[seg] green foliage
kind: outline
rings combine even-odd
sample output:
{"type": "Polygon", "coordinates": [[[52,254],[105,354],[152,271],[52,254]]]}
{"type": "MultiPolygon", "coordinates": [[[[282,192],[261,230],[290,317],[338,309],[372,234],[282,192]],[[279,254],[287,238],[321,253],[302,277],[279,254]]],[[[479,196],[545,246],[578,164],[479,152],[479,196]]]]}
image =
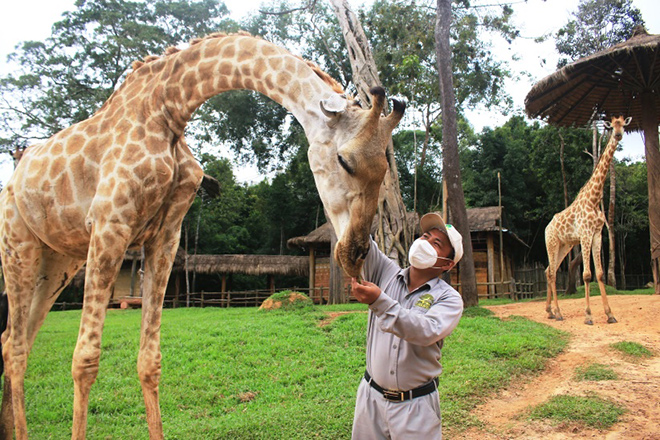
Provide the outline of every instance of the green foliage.
{"type": "Polygon", "coordinates": [[[558,69],[570,62],[608,48],[631,37],[633,28],[644,23],[639,9],[634,6],[632,0],[581,0],[577,11],[573,13],[573,17],[557,32],[555,44],[558,52],[564,56],[558,62],[558,69]]]}
{"type": "Polygon", "coordinates": [[[23,145],[36,139],[44,139],[72,124],[90,117],[110,95],[123,78],[133,62],[149,55],[161,55],[168,46],[174,46],[216,30],[221,26],[232,27],[231,23],[223,18],[228,12],[224,4],[209,0],[184,0],[175,2],[156,0],[141,2],[110,0],[91,0],[76,2],[77,9],[65,13],[62,19],[53,25],[51,36],[42,42],[30,41],[22,43],[9,59],[19,66],[14,72],[0,79],[0,92],[7,101],[0,115],[0,147],[7,150],[17,145],[23,145]]]}
{"type": "Polygon", "coordinates": [[[547,402],[533,409],[530,415],[530,419],[549,419],[559,422],[570,422],[583,424],[590,427],[598,429],[606,429],[619,421],[620,416],[625,413],[625,409],[618,405],[603,399],[595,395],[583,397],[566,395],[554,396],[547,402]]]}
{"type": "Polygon", "coordinates": [[[593,363],[586,366],[579,366],[576,370],[575,380],[580,381],[593,381],[614,380],[618,380],[618,375],[612,369],[605,365],[596,363],[593,363]]]}
{"type": "MultiPolygon", "coordinates": [[[[498,171],[501,178],[502,205],[504,209],[505,226],[514,232],[531,247],[526,256],[529,260],[547,262],[543,230],[554,214],[561,211],[574,200],[578,192],[591,176],[594,160],[584,151],[592,146],[592,134],[589,130],[557,128],[536,123],[528,124],[522,117],[514,116],[501,127],[493,129],[487,127],[477,136],[473,147],[461,150],[461,174],[467,207],[498,206],[498,171]],[[564,196],[564,175],[566,180],[567,202],[564,196]],[[563,176],[560,148],[563,143],[563,176]]],[[[624,255],[618,257],[618,264],[623,264],[639,273],[649,272],[644,266],[650,257],[648,251],[648,217],[645,206],[648,202],[648,194],[645,162],[615,161],[617,176],[617,232],[620,236],[619,249],[624,255]],[[626,252],[634,243],[635,253],[626,252]]],[[[605,197],[608,197],[609,185],[605,184],[605,197]]]]}
{"type": "Polygon", "coordinates": [[[627,341],[621,341],[616,343],[611,344],[610,347],[631,358],[638,359],[654,357],[654,353],[641,344],[635,342],[627,341]]]}
{"type": "MultiPolygon", "coordinates": [[[[350,437],[356,390],[364,371],[367,313],[343,314],[324,327],[317,324],[328,316],[323,311],[365,311],[363,304],[322,307],[299,313],[261,313],[255,308],[227,309],[166,309],[163,313],[161,345],[163,354],[160,396],[165,434],[168,438],[296,439],[309,438],[336,439],[350,437]]],[[[503,321],[490,317],[463,317],[453,335],[446,339],[442,362],[444,369],[440,384],[444,428],[460,430],[475,422],[468,415],[473,406],[485,396],[504,386],[519,375],[533,374],[543,366],[544,360],[560,351],[566,339],[557,330],[522,319],[503,321]]],[[[88,438],[148,438],[142,395],[135,368],[139,344],[140,310],[109,310],[105,324],[99,374],[90,396],[88,438]]],[[[80,311],[50,313],[31,352],[25,383],[29,435],[35,438],[61,438],[71,427],[73,386],[70,371],[71,357],[79,327],[80,311]]]]}

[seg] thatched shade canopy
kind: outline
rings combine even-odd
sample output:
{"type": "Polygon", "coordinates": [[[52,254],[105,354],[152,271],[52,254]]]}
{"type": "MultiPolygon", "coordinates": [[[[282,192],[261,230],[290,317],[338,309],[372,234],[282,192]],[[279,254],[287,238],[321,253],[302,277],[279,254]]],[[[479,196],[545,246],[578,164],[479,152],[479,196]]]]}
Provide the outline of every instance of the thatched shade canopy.
{"type": "MultiPolygon", "coordinates": [[[[472,208],[467,209],[468,224],[471,232],[494,232],[500,230],[499,206],[472,208]]],[[[329,246],[331,235],[331,226],[328,222],[305,236],[295,237],[288,240],[286,245],[290,248],[303,248],[329,246]]],[[[414,213],[408,213],[407,216],[410,223],[415,225],[414,229],[416,237],[422,234],[419,225],[419,216],[414,213]]],[[[502,230],[508,234],[515,240],[524,246],[529,247],[518,236],[511,231],[504,228],[502,230]]],[[[375,223],[372,228],[372,233],[374,232],[377,225],[375,223]]]]}
{"type": "MultiPolygon", "coordinates": [[[[277,275],[300,276],[308,276],[309,272],[308,257],[290,256],[258,255],[190,255],[188,262],[188,269],[204,274],[227,274],[238,273],[250,275],[277,275]]],[[[185,268],[179,265],[178,269],[182,270],[185,268]]]]}
{"type": "MultiPolygon", "coordinates": [[[[652,101],[656,108],[660,108],[660,35],[650,35],[642,28],[638,28],[629,40],[571,63],[535,84],[526,97],[525,104],[527,114],[533,118],[541,118],[554,125],[563,126],[586,126],[595,119],[622,115],[626,117],[632,116],[631,124],[626,127],[627,130],[642,130],[642,116],[645,111],[641,103],[642,94],[650,92],[652,101]]],[[[656,117],[656,127],[660,120],[656,117]]]]}
{"type": "Polygon", "coordinates": [[[555,125],[564,126],[584,126],[596,118],[617,116],[632,117],[631,124],[627,126],[627,130],[643,131],[647,166],[652,267],[656,293],[660,293],[660,190],[660,156],[658,130],[660,117],[660,35],[650,35],[641,27],[637,27],[631,38],[610,48],[573,62],[538,82],[530,91],[525,100],[527,114],[531,117],[540,117],[555,125]]]}

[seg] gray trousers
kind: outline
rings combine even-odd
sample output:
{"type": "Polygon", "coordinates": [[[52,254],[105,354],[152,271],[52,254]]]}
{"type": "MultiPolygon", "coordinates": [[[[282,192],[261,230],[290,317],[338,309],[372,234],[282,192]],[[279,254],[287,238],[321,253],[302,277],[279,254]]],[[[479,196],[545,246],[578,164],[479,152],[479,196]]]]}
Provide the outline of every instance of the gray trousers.
{"type": "Polygon", "coordinates": [[[438,391],[403,402],[394,402],[386,400],[382,395],[362,379],[358,388],[352,434],[352,440],[438,440],[442,439],[441,428],[441,418],[438,391]]]}

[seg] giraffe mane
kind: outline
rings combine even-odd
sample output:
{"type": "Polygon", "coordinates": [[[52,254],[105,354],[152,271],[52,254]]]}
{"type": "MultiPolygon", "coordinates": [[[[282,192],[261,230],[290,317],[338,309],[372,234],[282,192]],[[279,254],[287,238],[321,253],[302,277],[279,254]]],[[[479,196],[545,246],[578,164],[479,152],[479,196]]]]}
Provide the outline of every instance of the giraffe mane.
{"type": "Polygon", "coordinates": [[[333,89],[336,93],[340,94],[344,94],[345,92],[342,86],[332,77],[324,71],[316,64],[310,61],[302,60],[313,70],[315,74],[333,89]]]}
{"type": "MultiPolygon", "coordinates": [[[[182,49],[171,46],[166,48],[162,56],[154,55],[149,55],[140,60],[134,60],[131,66],[132,70],[128,73],[121,86],[114,91],[110,96],[94,114],[96,115],[107,107],[113,99],[117,92],[121,90],[123,86],[132,75],[141,68],[146,65],[162,58],[174,55],[182,51],[182,49]]],[[[345,94],[343,87],[332,77],[320,68],[316,63],[306,60],[299,56],[296,56],[300,59],[305,62],[320,79],[331,87],[333,91],[339,94],[345,94]]],[[[206,40],[224,38],[231,36],[248,36],[256,38],[262,37],[252,35],[245,31],[239,31],[234,33],[215,32],[200,38],[195,38],[189,41],[189,47],[195,46],[206,40]]]]}

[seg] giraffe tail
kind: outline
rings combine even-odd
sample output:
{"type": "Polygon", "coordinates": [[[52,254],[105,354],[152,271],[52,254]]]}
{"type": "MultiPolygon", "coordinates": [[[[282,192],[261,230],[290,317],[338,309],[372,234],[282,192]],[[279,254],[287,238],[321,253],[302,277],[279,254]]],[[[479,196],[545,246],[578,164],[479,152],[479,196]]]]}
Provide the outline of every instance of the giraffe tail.
{"type": "MultiPolygon", "coordinates": [[[[9,306],[8,302],[8,298],[6,292],[2,292],[0,299],[0,336],[4,333],[7,327],[9,306]]],[[[0,339],[0,376],[2,376],[4,369],[4,362],[2,354],[2,343],[0,339]]]]}

